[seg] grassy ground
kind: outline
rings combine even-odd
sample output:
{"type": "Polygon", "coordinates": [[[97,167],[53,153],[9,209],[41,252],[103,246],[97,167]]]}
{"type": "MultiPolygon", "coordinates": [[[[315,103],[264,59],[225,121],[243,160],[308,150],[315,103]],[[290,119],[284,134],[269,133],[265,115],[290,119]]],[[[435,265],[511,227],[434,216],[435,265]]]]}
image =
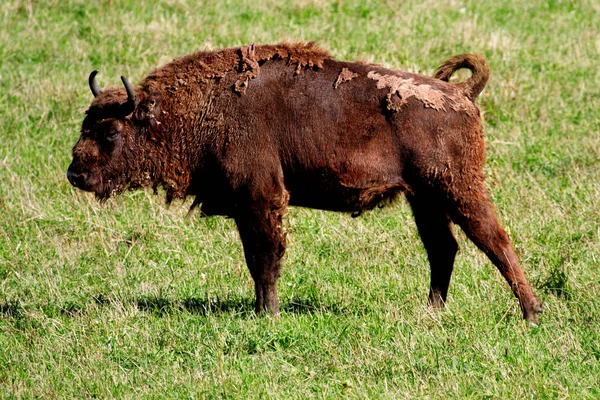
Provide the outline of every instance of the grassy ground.
{"type": "Polygon", "coordinates": [[[0,392],[0,397],[237,398],[600,398],[600,236],[600,3],[596,0],[511,2],[486,0],[408,1],[205,1],[166,0],[161,2],[63,0],[29,1],[5,0],[0,11],[0,392]],[[340,59],[373,61],[390,67],[429,74],[445,59],[460,52],[485,53],[494,74],[479,102],[485,117],[488,148],[487,181],[502,221],[513,238],[523,265],[545,309],[539,328],[531,328],[521,321],[516,301],[491,263],[462,234],[447,310],[438,313],[427,308],[428,265],[406,202],[353,219],[346,215],[292,208],[287,219],[290,244],[279,292],[284,310],[279,320],[253,315],[253,287],[232,221],[219,218],[184,218],[190,202],[166,208],[162,199],[145,192],[128,193],[101,206],[90,195],[74,190],[64,178],[83,113],[91,98],[86,79],[91,69],[100,69],[102,86],[118,85],[121,73],[136,83],[155,67],[192,50],[285,40],[316,40],[340,59]]]}

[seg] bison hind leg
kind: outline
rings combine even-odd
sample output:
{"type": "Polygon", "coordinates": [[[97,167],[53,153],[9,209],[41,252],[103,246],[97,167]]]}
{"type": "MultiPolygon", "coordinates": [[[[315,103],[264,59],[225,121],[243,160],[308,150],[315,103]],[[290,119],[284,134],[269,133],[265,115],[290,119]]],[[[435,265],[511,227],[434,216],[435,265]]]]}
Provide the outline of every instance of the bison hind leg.
{"type": "Polygon", "coordinates": [[[436,202],[432,196],[408,194],[407,198],[411,206],[420,237],[427,252],[431,271],[428,303],[434,307],[440,308],[445,305],[455,257],[458,250],[458,245],[452,230],[453,225],[449,217],[445,212],[441,202],[436,202]]]}
{"type": "Polygon", "coordinates": [[[473,184],[471,196],[462,196],[454,202],[455,206],[451,213],[452,218],[463,230],[470,240],[474,242],[477,247],[484,252],[497,268],[510,286],[520,305],[524,318],[534,325],[538,323],[538,315],[542,310],[525,275],[518,261],[517,256],[508,235],[499,224],[487,191],[482,184],[473,184]]]}

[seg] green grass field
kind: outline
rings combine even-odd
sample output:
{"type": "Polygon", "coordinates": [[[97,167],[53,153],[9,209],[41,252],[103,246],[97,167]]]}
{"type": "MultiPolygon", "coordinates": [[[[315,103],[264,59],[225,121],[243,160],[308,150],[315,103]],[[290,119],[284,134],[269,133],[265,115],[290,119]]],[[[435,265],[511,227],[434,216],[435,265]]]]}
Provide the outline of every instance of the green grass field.
{"type": "Polygon", "coordinates": [[[514,2],[485,0],[407,1],[206,1],[166,0],[157,2],[58,0],[34,1],[3,0],[0,17],[0,398],[512,398],[600,398],[600,4],[599,0],[514,2]],[[433,311],[426,306],[429,278],[427,259],[406,201],[353,218],[348,215],[294,208],[287,215],[289,247],[279,288],[283,311],[279,320],[253,314],[254,291],[233,221],[221,218],[184,218],[191,201],[165,206],[163,198],[142,191],[127,193],[103,205],[68,184],[65,174],[86,108],[92,98],[86,81],[90,70],[99,69],[101,86],[120,85],[119,75],[126,75],[134,85],[155,67],[192,51],[283,40],[315,40],[341,60],[362,60],[429,75],[449,56],[468,51],[486,54],[493,76],[478,101],[484,116],[488,151],[487,182],[501,221],[513,239],[521,262],[544,308],[538,328],[522,322],[517,302],[495,267],[458,231],[460,250],[445,311],[433,311]]]}

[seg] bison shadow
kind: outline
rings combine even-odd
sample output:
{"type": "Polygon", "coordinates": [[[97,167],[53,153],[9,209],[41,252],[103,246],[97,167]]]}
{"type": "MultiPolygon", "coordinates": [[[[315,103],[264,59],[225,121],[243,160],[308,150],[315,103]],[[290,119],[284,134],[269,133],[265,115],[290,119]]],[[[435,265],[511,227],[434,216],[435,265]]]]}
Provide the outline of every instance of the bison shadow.
{"type": "Polygon", "coordinates": [[[11,301],[12,302],[8,302],[0,304],[0,314],[4,314],[7,317],[17,317],[21,315],[21,307],[17,302],[11,301]]]}
{"type": "MultiPolygon", "coordinates": [[[[138,309],[158,315],[170,314],[183,311],[202,316],[218,314],[230,314],[244,316],[254,316],[254,299],[250,297],[225,299],[221,299],[217,297],[190,297],[179,300],[168,299],[164,297],[150,296],[142,296],[134,301],[138,309]]],[[[284,313],[301,314],[313,314],[317,313],[336,314],[342,314],[346,312],[339,306],[334,304],[324,304],[319,301],[304,299],[294,298],[288,302],[282,304],[282,309],[284,313]]]]}
{"type": "MultiPolygon", "coordinates": [[[[184,312],[202,316],[225,314],[254,317],[254,299],[250,297],[241,297],[225,299],[211,296],[201,297],[189,297],[181,299],[171,299],[164,296],[140,296],[123,303],[135,305],[139,310],[159,316],[184,312]]],[[[333,303],[329,304],[314,298],[306,299],[295,297],[289,301],[282,304],[282,312],[293,314],[329,314],[342,315],[350,313],[348,309],[338,304],[333,303]]],[[[54,317],[61,315],[71,317],[86,315],[88,307],[80,302],[70,301],[62,304],[48,304],[41,308],[47,316],[54,317]]],[[[7,302],[0,304],[0,315],[10,318],[21,318],[23,313],[23,307],[17,302],[7,302]]],[[[115,308],[121,301],[104,294],[93,295],[90,303],[102,308],[115,308]]]]}
{"type": "Polygon", "coordinates": [[[141,296],[133,301],[138,309],[150,313],[160,316],[167,314],[173,314],[185,311],[193,314],[205,316],[212,314],[219,314],[223,313],[236,314],[248,314],[253,308],[253,300],[250,298],[243,298],[221,299],[217,297],[190,297],[178,300],[169,299],[165,297],[157,296],[141,296]]]}
{"type": "MultiPolygon", "coordinates": [[[[221,314],[230,314],[244,316],[254,316],[254,299],[251,297],[236,297],[225,299],[211,296],[201,297],[189,297],[181,299],[172,299],[162,296],[141,296],[131,301],[140,310],[160,316],[168,314],[172,314],[179,313],[183,311],[202,316],[221,314]]],[[[282,303],[282,310],[287,313],[298,314],[313,314],[317,313],[334,314],[346,314],[347,310],[336,304],[325,304],[317,299],[303,299],[295,297],[288,302],[282,303]]],[[[105,295],[99,295],[93,298],[96,303],[103,306],[110,305],[111,301],[105,295]]]]}

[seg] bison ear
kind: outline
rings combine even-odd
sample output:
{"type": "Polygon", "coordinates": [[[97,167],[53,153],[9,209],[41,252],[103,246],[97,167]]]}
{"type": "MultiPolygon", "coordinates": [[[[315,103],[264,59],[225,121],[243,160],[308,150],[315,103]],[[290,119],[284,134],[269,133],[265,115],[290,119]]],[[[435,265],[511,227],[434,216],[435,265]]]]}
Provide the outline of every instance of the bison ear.
{"type": "Polygon", "coordinates": [[[140,102],[137,106],[133,114],[134,119],[144,126],[148,126],[155,127],[158,123],[157,119],[160,114],[160,105],[162,97],[159,92],[153,92],[140,102]]]}

